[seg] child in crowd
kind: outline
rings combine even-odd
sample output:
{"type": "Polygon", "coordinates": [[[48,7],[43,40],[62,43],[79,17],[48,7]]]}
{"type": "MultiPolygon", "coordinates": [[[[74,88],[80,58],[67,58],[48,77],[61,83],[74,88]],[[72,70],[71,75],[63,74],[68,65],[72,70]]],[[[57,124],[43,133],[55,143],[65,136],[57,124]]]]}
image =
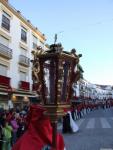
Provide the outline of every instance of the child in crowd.
{"type": "Polygon", "coordinates": [[[11,125],[8,124],[8,122],[5,122],[3,127],[2,128],[3,139],[2,142],[2,150],[10,150],[11,149],[11,145],[12,131],[13,130],[11,126],[11,125]]]}

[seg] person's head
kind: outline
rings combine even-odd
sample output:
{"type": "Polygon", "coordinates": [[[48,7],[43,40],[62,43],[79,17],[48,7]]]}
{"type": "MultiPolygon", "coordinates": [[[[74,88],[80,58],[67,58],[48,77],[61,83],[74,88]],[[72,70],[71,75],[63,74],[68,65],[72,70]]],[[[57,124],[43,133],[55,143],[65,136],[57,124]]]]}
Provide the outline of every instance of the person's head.
{"type": "Polygon", "coordinates": [[[6,114],[4,113],[3,112],[2,116],[5,120],[6,118],[6,114]]]}
{"type": "Polygon", "coordinates": [[[3,127],[5,127],[9,125],[8,121],[5,120],[2,124],[3,127]]]}
{"type": "Polygon", "coordinates": [[[16,114],[17,113],[13,112],[11,120],[15,120],[16,118],[16,114]]]}
{"type": "Polygon", "coordinates": [[[5,126],[8,126],[9,124],[6,120],[5,126]]]}
{"type": "Polygon", "coordinates": [[[39,122],[42,118],[43,121],[45,118],[44,112],[47,110],[41,105],[33,104],[30,106],[30,107],[27,117],[27,123],[29,127],[29,123],[30,124],[35,127],[36,126],[38,126],[39,122]]]}
{"type": "Polygon", "coordinates": [[[14,108],[13,108],[8,111],[12,114],[14,112],[14,108]]]}
{"type": "Polygon", "coordinates": [[[76,49],[74,47],[71,51],[72,54],[76,54],[76,49]]]}

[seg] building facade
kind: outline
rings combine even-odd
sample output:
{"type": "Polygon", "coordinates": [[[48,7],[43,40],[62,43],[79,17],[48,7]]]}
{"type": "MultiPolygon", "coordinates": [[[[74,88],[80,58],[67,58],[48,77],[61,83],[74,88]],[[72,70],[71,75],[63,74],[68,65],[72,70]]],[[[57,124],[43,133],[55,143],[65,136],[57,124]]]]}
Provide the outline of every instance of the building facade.
{"type": "Polygon", "coordinates": [[[26,19],[22,16],[21,12],[12,7],[9,3],[8,0],[0,0],[0,105],[2,105],[6,106],[9,98],[10,93],[12,94],[12,98],[14,103],[21,104],[22,102],[27,101],[28,97],[32,97],[33,95],[33,91],[35,91],[32,80],[31,72],[32,68],[32,63],[31,65],[30,61],[33,57],[31,53],[32,50],[36,50],[37,46],[40,46],[45,49],[45,43],[46,39],[44,35],[37,28],[32,25],[30,21],[26,19]]]}
{"type": "Polygon", "coordinates": [[[77,98],[77,100],[83,99],[81,100],[89,101],[87,100],[94,102],[101,102],[105,101],[104,102],[108,100],[112,100],[113,98],[113,87],[110,85],[99,85],[91,83],[88,81],[84,79],[80,79],[77,83],[74,89],[74,96],[78,97],[77,98]]]}

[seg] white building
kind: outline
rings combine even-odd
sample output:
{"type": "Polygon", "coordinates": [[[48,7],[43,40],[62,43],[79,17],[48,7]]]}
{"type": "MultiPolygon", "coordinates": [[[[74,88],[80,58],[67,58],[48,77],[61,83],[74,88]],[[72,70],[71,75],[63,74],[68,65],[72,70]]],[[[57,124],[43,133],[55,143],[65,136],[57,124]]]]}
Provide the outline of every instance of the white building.
{"type": "Polygon", "coordinates": [[[18,11],[9,4],[8,0],[0,0],[0,103],[5,104],[3,103],[7,103],[8,97],[8,93],[11,92],[13,93],[13,99],[14,99],[16,103],[20,103],[20,100],[27,99],[27,97],[32,96],[32,79],[31,72],[32,64],[29,62],[32,58],[31,50],[36,50],[37,45],[42,47],[45,48],[45,43],[46,39],[44,35],[35,27],[31,24],[31,22],[23,17],[20,11],[18,11]]]}
{"type": "Polygon", "coordinates": [[[91,83],[88,81],[84,79],[80,79],[77,83],[77,85],[76,83],[73,89],[74,91],[74,96],[76,96],[80,98],[81,97],[85,98],[87,101],[90,97],[92,101],[96,101],[99,102],[99,101],[101,102],[108,99],[108,100],[113,98],[113,87],[109,85],[99,85],[91,83]]]}

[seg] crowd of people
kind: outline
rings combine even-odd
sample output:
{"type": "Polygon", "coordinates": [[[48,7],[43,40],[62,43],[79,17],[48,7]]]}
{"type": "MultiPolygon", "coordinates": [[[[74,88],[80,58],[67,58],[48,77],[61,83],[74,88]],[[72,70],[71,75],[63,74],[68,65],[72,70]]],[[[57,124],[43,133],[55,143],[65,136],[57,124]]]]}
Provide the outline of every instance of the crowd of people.
{"type": "MultiPolygon", "coordinates": [[[[6,110],[5,111],[2,107],[0,110],[0,150],[11,150],[11,147],[15,146],[15,143],[21,145],[20,142],[21,144],[23,140],[21,140],[22,135],[25,134],[24,137],[25,135],[24,141],[26,141],[25,139],[29,138],[29,137],[33,136],[33,138],[39,140],[41,138],[43,138],[43,142],[41,141],[43,144],[49,143],[47,141],[51,141],[52,137],[53,136],[49,134],[53,132],[52,131],[50,124],[50,122],[45,118],[43,114],[41,114],[44,110],[42,112],[42,108],[36,107],[37,106],[33,107],[32,108],[30,113],[30,107],[32,107],[26,106],[22,109],[21,109],[18,107],[12,109],[6,110]],[[48,132],[49,133],[45,135],[47,136],[39,137],[43,135],[41,134],[44,133],[48,132]],[[38,133],[41,132],[41,130],[43,132],[42,133],[38,133]],[[44,143],[44,139],[46,142],[44,143]],[[42,130],[42,129],[43,127],[43,131],[42,130]],[[39,119],[38,117],[39,115],[39,119]],[[29,117],[29,121],[28,119],[29,117]],[[40,128],[40,132],[39,130],[40,128]],[[34,137],[35,134],[35,138],[34,137]]],[[[65,115],[63,117],[63,125],[62,132],[65,133],[71,133],[79,131],[79,127],[77,126],[76,121],[77,120],[81,118],[88,113],[93,110],[101,108],[102,109],[104,109],[109,108],[113,106],[113,102],[111,101],[107,101],[103,103],[97,103],[99,104],[94,103],[90,103],[84,104],[86,103],[82,103],[76,104],[78,105],[73,104],[70,110],[63,110],[65,111],[65,115]]],[[[62,140],[62,144],[63,142],[62,136],[58,136],[62,140]]],[[[18,150],[22,150],[24,149],[19,148],[18,150]]],[[[13,150],[17,150],[16,146],[16,149],[13,150]]],[[[34,139],[33,143],[35,141],[34,139]]],[[[26,146],[28,143],[27,141],[27,143],[26,146]]]]}
{"type": "Polygon", "coordinates": [[[75,104],[74,102],[71,108],[72,109],[66,110],[66,109],[64,110],[66,114],[66,115],[63,116],[63,125],[62,132],[65,133],[74,133],[78,131],[79,131],[79,127],[77,126],[76,121],[77,120],[83,117],[88,113],[94,110],[99,109],[105,109],[109,108],[113,106],[113,101],[111,100],[106,100],[106,101],[95,103],[90,102],[88,103],[83,102],[79,103],[76,102],[75,104]]]}
{"type": "Polygon", "coordinates": [[[10,150],[12,146],[16,143],[17,139],[19,139],[24,132],[25,132],[26,128],[26,119],[28,108],[26,105],[24,108],[20,110],[18,106],[16,109],[3,110],[5,109],[1,108],[0,111],[0,150],[10,150]]]}
{"type": "MultiPolygon", "coordinates": [[[[15,109],[3,110],[5,109],[0,109],[0,150],[32,150],[30,149],[39,150],[53,150],[52,143],[52,128],[49,117],[48,117],[43,113],[46,111],[44,107],[43,109],[43,106],[39,104],[32,104],[27,107],[22,108],[24,109],[19,109],[18,107],[15,109]]],[[[65,147],[63,137],[61,134],[57,133],[57,144],[58,150],[65,150],[65,147]]]]}

